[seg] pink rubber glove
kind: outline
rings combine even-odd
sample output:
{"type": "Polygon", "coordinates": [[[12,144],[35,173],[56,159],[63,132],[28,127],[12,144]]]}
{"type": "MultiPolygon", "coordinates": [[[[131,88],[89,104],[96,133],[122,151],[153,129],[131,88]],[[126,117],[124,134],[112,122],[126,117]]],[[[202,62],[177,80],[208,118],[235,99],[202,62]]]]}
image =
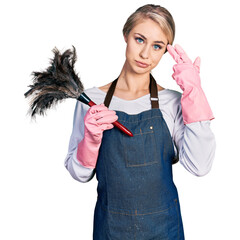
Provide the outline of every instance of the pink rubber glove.
{"type": "Polygon", "coordinates": [[[84,118],[84,122],[85,126],[84,131],[84,137],[78,145],[77,154],[77,158],[80,163],[84,166],[90,168],[95,168],[98,156],[99,149],[102,141],[103,131],[108,129],[112,129],[114,126],[112,123],[116,121],[118,118],[115,111],[109,109],[103,104],[93,106],[89,108],[84,118]]]}
{"type": "Polygon", "coordinates": [[[168,43],[167,48],[169,53],[177,63],[173,67],[174,72],[172,76],[177,83],[183,91],[181,101],[182,109],[182,113],[184,124],[188,124],[194,122],[214,119],[214,117],[205,95],[201,87],[201,82],[199,74],[200,70],[200,57],[197,57],[193,64],[192,62],[184,51],[180,46],[176,44],[174,49],[174,47],[168,43]]]}

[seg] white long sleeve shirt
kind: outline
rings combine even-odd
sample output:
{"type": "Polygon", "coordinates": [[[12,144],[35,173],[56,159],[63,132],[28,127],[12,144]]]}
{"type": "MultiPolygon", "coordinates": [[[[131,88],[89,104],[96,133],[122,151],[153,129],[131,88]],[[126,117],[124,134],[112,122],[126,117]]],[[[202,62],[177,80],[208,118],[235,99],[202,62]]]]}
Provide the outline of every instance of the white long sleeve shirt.
{"type": "MultiPolygon", "coordinates": [[[[181,93],[177,91],[168,89],[158,91],[159,101],[159,107],[162,113],[164,119],[169,129],[173,142],[175,154],[179,158],[179,162],[192,174],[198,176],[202,176],[208,173],[211,168],[215,153],[216,146],[215,137],[210,128],[210,120],[196,122],[184,125],[182,117],[181,102],[181,93]]],[[[81,182],[87,182],[93,177],[95,173],[94,169],[86,168],[80,164],[76,157],[78,144],[84,138],[84,117],[89,107],[88,105],[77,101],[74,114],[73,129],[70,139],[68,152],[64,164],[73,178],[81,182]]],[[[126,100],[113,96],[108,109],[122,111],[128,114],[136,114],[151,109],[150,94],[148,94],[133,100],[126,100]]],[[[97,104],[103,103],[106,95],[105,92],[96,87],[92,87],[83,91],[89,96],[91,100],[97,104]]]]}

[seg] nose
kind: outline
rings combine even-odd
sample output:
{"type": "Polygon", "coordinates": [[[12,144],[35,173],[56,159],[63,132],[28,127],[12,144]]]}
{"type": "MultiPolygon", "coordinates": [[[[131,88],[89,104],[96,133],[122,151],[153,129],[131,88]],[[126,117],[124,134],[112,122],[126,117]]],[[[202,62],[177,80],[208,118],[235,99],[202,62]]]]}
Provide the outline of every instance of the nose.
{"type": "Polygon", "coordinates": [[[150,45],[149,47],[146,43],[146,45],[144,45],[140,53],[140,56],[144,59],[148,59],[149,57],[150,45]]]}

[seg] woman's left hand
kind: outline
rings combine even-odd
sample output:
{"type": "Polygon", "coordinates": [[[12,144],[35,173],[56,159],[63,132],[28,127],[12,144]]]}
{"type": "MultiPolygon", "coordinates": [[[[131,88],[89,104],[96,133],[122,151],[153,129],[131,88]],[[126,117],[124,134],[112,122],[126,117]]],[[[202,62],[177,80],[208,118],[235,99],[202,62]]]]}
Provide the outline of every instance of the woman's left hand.
{"type": "Polygon", "coordinates": [[[201,83],[199,74],[200,72],[200,57],[197,57],[193,64],[192,62],[185,52],[180,46],[176,44],[174,48],[172,45],[168,44],[167,47],[169,53],[177,63],[173,67],[174,72],[172,76],[174,80],[176,80],[177,83],[183,91],[189,91],[194,87],[201,88],[201,83]]]}
{"type": "Polygon", "coordinates": [[[194,122],[214,119],[213,114],[209,105],[206,97],[201,87],[201,82],[199,73],[200,71],[200,59],[198,56],[193,63],[182,48],[178,45],[173,46],[168,43],[167,48],[169,53],[177,63],[173,67],[174,72],[172,76],[177,83],[183,91],[181,101],[182,109],[182,113],[184,124],[188,124],[194,122]]]}

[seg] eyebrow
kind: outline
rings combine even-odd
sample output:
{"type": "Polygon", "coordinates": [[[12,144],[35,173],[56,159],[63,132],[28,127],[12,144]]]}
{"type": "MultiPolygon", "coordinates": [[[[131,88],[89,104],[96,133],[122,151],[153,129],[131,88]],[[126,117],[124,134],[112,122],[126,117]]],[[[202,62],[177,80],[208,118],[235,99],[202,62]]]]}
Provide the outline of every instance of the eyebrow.
{"type": "MultiPolygon", "coordinates": [[[[134,33],[140,35],[145,41],[146,39],[147,38],[143,35],[139,33],[134,33]]],[[[162,41],[153,41],[156,43],[162,43],[164,45],[166,44],[162,41]]]]}

